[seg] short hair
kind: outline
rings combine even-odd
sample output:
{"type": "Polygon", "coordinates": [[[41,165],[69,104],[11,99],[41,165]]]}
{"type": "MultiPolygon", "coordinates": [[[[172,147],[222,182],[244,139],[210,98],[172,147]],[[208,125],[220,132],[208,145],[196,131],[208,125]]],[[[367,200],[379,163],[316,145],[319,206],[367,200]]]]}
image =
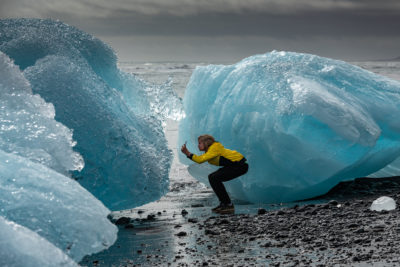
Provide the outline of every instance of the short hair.
{"type": "Polygon", "coordinates": [[[198,141],[202,142],[205,145],[206,149],[207,151],[209,147],[210,146],[215,142],[215,138],[212,136],[207,134],[203,134],[205,135],[202,135],[198,137],[198,141]]]}

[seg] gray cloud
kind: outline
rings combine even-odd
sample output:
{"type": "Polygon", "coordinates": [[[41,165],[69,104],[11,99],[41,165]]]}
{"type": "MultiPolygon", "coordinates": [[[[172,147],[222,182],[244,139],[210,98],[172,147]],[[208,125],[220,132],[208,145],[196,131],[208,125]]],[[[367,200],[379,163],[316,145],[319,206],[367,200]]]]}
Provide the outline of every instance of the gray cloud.
{"type": "MultiPolygon", "coordinates": [[[[265,52],[261,47],[286,48],[297,47],[297,51],[317,51],[316,44],[320,44],[320,51],[336,51],[339,46],[345,55],[364,50],[367,56],[375,49],[382,48],[376,53],[382,55],[383,49],[388,53],[395,53],[395,47],[400,47],[399,39],[400,33],[400,1],[396,0],[269,0],[215,0],[211,1],[189,0],[65,0],[0,0],[0,18],[13,17],[31,17],[59,19],[103,39],[109,40],[119,46],[114,40],[120,40],[132,37],[142,40],[167,40],[173,48],[183,46],[173,40],[188,40],[185,47],[188,54],[205,40],[209,49],[213,49],[213,39],[216,47],[223,47],[223,43],[232,47],[231,51],[251,51],[265,52]],[[254,42],[250,46],[243,42],[244,38],[249,42],[254,42]]],[[[163,48],[157,47],[161,54],[163,48]]],[[[144,46],[142,51],[149,51],[144,46]]]]}
{"type": "Polygon", "coordinates": [[[293,0],[216,0],[210,1],[188,0],[117,0],[113,1],[101,0],[73,0],[65,1],[43,0],[2,0],[0,12],[1,17],[35,17],[60,19],[70,24],[75,25],[96,34],[107,35],[198,35],[202,36],[227,35],[268,35],[284,37],[289,37],[307,35],[336,35],[340,36],[353,35],[391,35],[400,33],[400,1],[396,0],[309,0],[305,1],[293,0]]]}

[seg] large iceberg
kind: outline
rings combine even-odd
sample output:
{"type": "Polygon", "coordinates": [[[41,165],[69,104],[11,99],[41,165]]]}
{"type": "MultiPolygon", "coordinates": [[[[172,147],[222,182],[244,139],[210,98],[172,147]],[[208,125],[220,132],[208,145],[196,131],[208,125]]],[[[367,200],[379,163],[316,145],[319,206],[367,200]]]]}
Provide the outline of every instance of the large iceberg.
{"type": "Polygon", "coordinates": [[[47,166],[61,173],[67,174],[71,170],[81,170],[84,164],[83,160],[79,153],[73,152],[73,147],[76,143],[72,140],[72,131],[60,123],[54,120],[55,114],[54,106],[50,103],[46,103],[39,95],[33,95],[29,82],[25,78],[17,67],[11,61],[6,55],[0,52],[0,145],[0,149],[6,152],[17,154],[33,161],[47,166]]]}
{"type": "Polygon", "coordinates": [[[79,261],[86,255],[98,252],[109,247],[116,241],[117,229],[106,217],[110,212],[100,201],[95,198],[75,181],[52,170],[40,164],[32,162],[26,159],[0,150],[0,171],[1,175],[0,184],[0,216],[32,230],[37,233],[62,250],[73,259],[79,261]]]}
{"type": "MultiPolygon", "coordinates": [[[[206,133],[212,134],[227,147],[242,152],[249,161],[249,173],[226,184],[234,197],[254,202],[284,202],[310,198],[324,193],[341,181],[369,175],[388,165],[400,155],[400,122],[397,117],[400,112],[400,83],[375,74],[344,62],[307,54],[273,51],[273,52],[250,57],[232,65],[213,65],[196,68],[185,91],[184,104],[186,116],[180,123],[179,144],[188,141],[189,150],[196,151],[198,135],[206,133]]],[[[208,183],[207,174],[214,169],[206,164],[196,165],[181,156],[181,161],[191,165],[188,170],[199,180],[208,183]]]]}
{"type": "Polygon", "coordinates": [[[1,217],[0,218],[0,234],[1,238],[0,243],[0,265],[3,266],[16,267],[21,266],[32,267],[43,266],[43,267],[66,266],[77,267],[78,265],[58,248],[34,232],[13,222],[8,221],[1,217]]]}
{"type": "Polygon", "coordinates": [[[117,228],[106,218],[110,212],[103,204],[71,178],[66,176],[70,170],[81,170],[84,164],[81,156],[72,149],[76,143],[72,138],[72,131],[54,119],[55,114],[53,105],[44,101],[40,96],[33,94],[29,83],[18,69],[7,56],[0,52],[0,187],[0,216],[10,222],[0,222],[0,230],[3,241],[11,245],[6,248],[0,250],[8,255],[0,259],[6,261],[8,265],[19,266],[18,262],[24,262],[23,265],[39,263],[44,259],[53,258],[48,264],[59,262],[71,266],[69,257],[78,261],[85,255],[101,251],[114,243],[117,235],[117,228]],[[43,252],[43,257],[32,258],[32,253],[36,250],[30,246],[37,246],[41,244],[50,251],[43,252]],[[12,224],[17,224],[29,229],[32,233],[17,227],[12,224]],[[23,238],[27,239],[25,243],[21,243],[19,247],[15,244],[23,238]],[[17,239],[9,240],[8,236],[13,236],[17,239]],[[14,229],[16,233],[10,232],[10,229],[14,229]],[[35,235],[41,235],[40,240],[35,235]]]}
{"type": "MultiPolygon", "coordinates": [[[[160,198],[168,189],[168,175],[170,167],[171,157],[163,131],[161,119],[175,113],[173,108],[168,111],[159,110],[151,98],[154,93],[162,90],[150,86],[134,76],[121,72],[117,67],[115,54],[107,45],[92,36],[59,21],[31,19],[9,19],[0,21],[0,50],[6,54],[23,70],[23,74],[30,83],[34,93],[40,95],[45,101],[53,104],[55,109],[55,119],[73,131],[73,138],[76,142],[75,150],[84,158],[85,166],[79,173],[79,168],[72,174],[75,179],[104,203],[109,209],[116,210],[131,208],[160,198]]],[[[163,98],[166,103],[177,99],[169,87],[163,98]]],[[[75,156],[71,160],[76,165],[80,160],[75,156]]],[[[178,100],[176,111],[180,112],[178,100]]]]}

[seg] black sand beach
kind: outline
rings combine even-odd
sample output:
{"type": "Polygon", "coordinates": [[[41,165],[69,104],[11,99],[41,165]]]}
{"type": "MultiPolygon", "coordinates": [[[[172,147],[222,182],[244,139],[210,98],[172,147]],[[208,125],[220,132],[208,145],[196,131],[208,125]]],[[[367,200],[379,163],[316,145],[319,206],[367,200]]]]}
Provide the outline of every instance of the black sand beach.
{"type": "Polygon", "coordinates": [[[374,200],[383,195],[392,197],[397,201],[400,196],[400,177],[374,179],[363,178],[341,183],[325,195],[306,202],[290,203],[286,206],[274,205],[266,206],[241,203],[236,203],[236,213],[232,215],[219,215],[210,213],[210,208],[217,203],[212,192],[206,188],[198,190],[200,185],[195,182],[180,185],[179,191],[195,189],[189,198],[179,199],[179,194],[169,194],[159,201],[137,209],[112,214],[112,220],[119,225],[120,231],[118,240],[109,250],[85,258],[80,264],[84,266],[400,266],[400,214],[399,210],[378,212],[370,211],[369,207],[374,200]]]}

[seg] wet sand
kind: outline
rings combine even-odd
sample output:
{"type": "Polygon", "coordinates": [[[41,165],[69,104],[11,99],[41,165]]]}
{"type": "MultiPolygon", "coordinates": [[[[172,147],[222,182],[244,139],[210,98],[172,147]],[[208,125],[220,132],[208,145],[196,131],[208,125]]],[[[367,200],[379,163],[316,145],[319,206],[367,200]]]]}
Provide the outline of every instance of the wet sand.
{"type": "Polygon", "coordinates": [[[210,208],[217,204],[215,196],[209,189],[194,181],[176,185],[176,191],[168,194],[160,200],[136,209],[112,213],[112,221],[119,225],[119,239],[109,250],[85,258],[80,264],[84,266],[400,266],[400,213],[398,209],[388,212],[372,212],[369,208],[373,200],[384,195],[392,197],[397,201],[400,196],[400,178],[360,179],[350,182],[341,183],[324,196],[304,202],[290,203],[285,206],[277,205],[257,205],[242,203],[235,203],[236,211],[234,215],[220,215],[211,213],[210,208]],[[192,194],[179,194],[188,190],[192,194]]]}

